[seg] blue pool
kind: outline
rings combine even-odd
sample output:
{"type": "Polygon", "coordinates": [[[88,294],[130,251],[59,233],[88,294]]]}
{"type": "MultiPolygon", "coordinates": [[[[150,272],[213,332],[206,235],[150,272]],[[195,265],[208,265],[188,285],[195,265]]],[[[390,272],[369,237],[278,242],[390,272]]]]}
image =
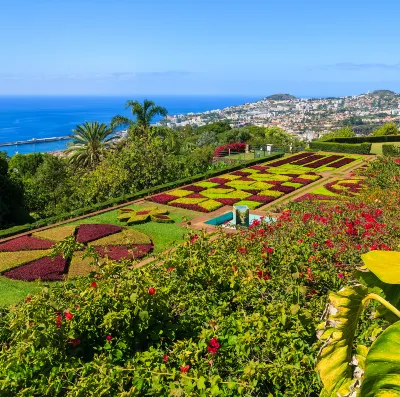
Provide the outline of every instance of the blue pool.
{"type": "MultiPolygon", "coordinates": [[[[234,228],[237,226],[232,222],[233,218],[233,212],[229,212],[216,217],[211,219],[205,222],[206,224],[216,226],[221,226],[229,228],[234,228]]],[[[276,218],[251,214],[249,216],[249,222],[250,226],[255,220],[263,221],[267,223],[271,223],[276,221],[276,218]]]]}

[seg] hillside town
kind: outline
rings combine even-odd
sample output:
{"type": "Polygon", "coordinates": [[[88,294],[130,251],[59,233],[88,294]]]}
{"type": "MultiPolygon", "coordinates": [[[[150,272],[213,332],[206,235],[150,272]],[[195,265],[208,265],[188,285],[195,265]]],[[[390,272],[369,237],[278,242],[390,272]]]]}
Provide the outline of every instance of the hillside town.
{"type": "Polygon", "coordinates": [[[182,127],[189,125],[195,127],[201,126],[216,121],[228,121],[232,127],[238,128],[250,125],[263,126],[278,126],[290,133],[295,134],[304,139],[311,140],[332,130],[348,125],[352,126],[355,131],[360,134],[370,132],[372,128],[388,122],[400,122],[400,95],[388,90],[379,90],[374,92],[355,96],[320,98],[299,98],[286,94],[278,94],[267,97],[259,101],[200,113],[192,113],[168,116],[159,123],[171,128],[182,127]]]}

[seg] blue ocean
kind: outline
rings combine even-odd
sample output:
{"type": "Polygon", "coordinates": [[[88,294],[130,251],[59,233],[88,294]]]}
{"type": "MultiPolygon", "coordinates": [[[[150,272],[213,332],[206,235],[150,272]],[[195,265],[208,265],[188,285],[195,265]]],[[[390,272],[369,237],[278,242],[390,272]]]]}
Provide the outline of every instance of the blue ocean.
{"type": "MultiPolygon", "coordinates": [[[[86,121],[96,121],[109,123],[112,117],[118,114],[130,117],[129,110],[125,109],[125,100],[130,99],[142,101],[146,97],[137,95],[130,98],[124,97],[52,97],[48,96],[34,97],[0,97],[0,143],[23,141],[34,138],[46,138],[64,136],[68,136],[76,126],[86,121]]],[[[262,99],[259,97],[231,96],[150,96],[148,98],[167,109],[170,115],[219,109],[262,99]]],[[[0,146],[0,151],[6,150],[11,157],[16,153],[48,152],[66,149],[67,140],[52,142],[7,146],[0,146]]]]}

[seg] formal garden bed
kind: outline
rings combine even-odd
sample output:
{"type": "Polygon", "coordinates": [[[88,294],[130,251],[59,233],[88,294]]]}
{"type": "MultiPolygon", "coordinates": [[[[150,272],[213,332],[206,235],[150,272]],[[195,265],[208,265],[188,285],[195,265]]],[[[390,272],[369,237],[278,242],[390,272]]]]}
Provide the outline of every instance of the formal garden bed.
{"type": "Polygon", "coordinates": [[[295,162],[300,158],[313,155],[309,153],[301,153],[303,154],[291,156],[281,161],[252,166],[236,171],[164,193],[151,196],[149,200],[156,203],[208,213],[214,211],[225,205],[245,205],[252,209],[256,209],[321,178],[322,177],[311,170],[294,169],[291,162],[295,162]],[[283,164],[290,165],[291,169],[278,167],[283,164]]]}
{"type": "Polygon", "coordinates": [[[314,201],[340,200],[347,197],[351,197],[359,194],[365,185],[365,179],[361,178],[339,178],[335,180],[327,183],[322,186],[315,189],[310,192],[300,196],[294,199],[295,202],[300,202],[309,200],[314,201]]]}
{"type": "Polygon", "coordinates": [[[115,260],[130,259],[128,260],[140,259],[153,250],[153,243],[147,235],[138,231],[126,229],[120,226],[105,224],[85,224],[77,226],[69,225],[40,232],[34,233],[30,236],[17,237],[0,245],[0,274],[5,277],[16,280],[31,281],[39,280],[44,281],[59,281],[69,277],[88,274],[91,270],[89,260],[83,257],[83,252],[79,252],[88,247],[92,247],[100,258],[109,258],[115,260]],[[52,250],[58,242],[69,237],[79,244],[79,249],[72,258],[65,258],[60,254],[53,257],[52,250]]]}

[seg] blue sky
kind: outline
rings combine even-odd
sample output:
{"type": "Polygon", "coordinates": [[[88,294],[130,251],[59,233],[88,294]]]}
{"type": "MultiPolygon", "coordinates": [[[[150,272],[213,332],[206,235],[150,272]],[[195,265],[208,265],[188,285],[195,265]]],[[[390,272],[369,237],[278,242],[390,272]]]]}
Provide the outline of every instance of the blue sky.
{"type": "Polygon", "coordinates": [[[172,94],[265,95],[277,92],[288,92],[297,95],[347,95],[383,88],[400,91],[400,67],[398,18],[400,14],[400,2],[396,0],[225,0],[10,0],[2,0],[0,16],[0,95],[41,94],[78,95],[172,94]]]}

